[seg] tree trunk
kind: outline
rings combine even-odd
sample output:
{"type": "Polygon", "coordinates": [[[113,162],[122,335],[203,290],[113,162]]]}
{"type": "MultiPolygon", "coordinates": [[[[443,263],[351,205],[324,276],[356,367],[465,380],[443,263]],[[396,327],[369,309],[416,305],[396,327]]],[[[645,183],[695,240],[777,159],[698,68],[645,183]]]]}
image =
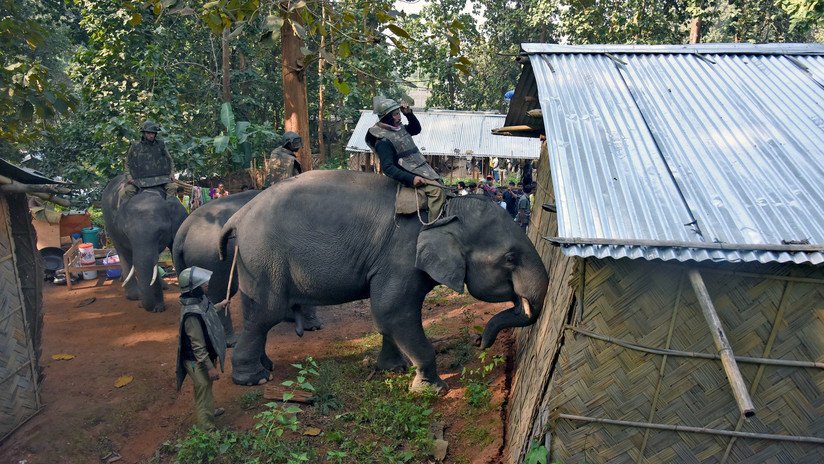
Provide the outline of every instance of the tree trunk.
{"type": "Polygon", "coordinates": [[[282,63],[284,110],[284,130],[297,132],[304,141],[304,146],[297,152],[297,157],[304,172],[311,170],[313,166],[310,146],[308,108],[305,62],[302,52],[303,40],[294,33],[291,23],[302,24],[302,20],[296,12],[291,12],[289,16],[289,21],[285,21],[281,29],[282,49],[282,63]]]}
{"type": "Polygon", "coordinates": [[[230,73],[230,64],[231,50],[229,44],[229,35],[230,31],[228,27],[224,27],[222,34],[222,102],[231,102],[230,73]]]}
{"type": "MultiPolygon", "coordinates": [[[[326,156],[326,149],[324,137],[324,86],[323,75],[325,64],[324,56],[320,56],[318,62],[318,127],[317,129],[319,160],[320,165],[324,163],[326,156]]],[[[322,22],[326,23],[326,15],[325,2],[322,0],[321,2],[322,22]]],[[[320,45],[321,49],[325,50],[325,34],[321,34],[320,41],[320,45]]]]}
{"type": "Polygon", "coordinates": [[[702,25],[702,20],[699,18],[693,18],[691,22],[689,41],[690,44],[696,44],[701,42],[701,32],[700,32],[702,25]]]}

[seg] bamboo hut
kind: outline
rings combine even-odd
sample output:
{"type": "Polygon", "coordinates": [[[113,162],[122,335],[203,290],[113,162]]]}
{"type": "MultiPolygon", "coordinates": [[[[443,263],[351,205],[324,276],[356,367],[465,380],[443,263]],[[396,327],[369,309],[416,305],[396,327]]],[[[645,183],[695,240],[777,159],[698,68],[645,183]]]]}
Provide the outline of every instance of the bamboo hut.
{"type": "Polygon", "coordinates": [[[28,169],[18,167],[0,159],[0,348],[0,409],[0,442],[42,408],[39,392],[43,376],[39,363],[41,333],[43,320],[42,307],[43,263],[37,248],[37,238],[32,224],[26,193],[66,205],[66,201],[53,195],[66,190],[52,185],[57,182],[28,169]]]}
{"type": "Polygon", "coordinates": [[[541,160],[536,197],[529,233],[550,272],[550,286],[539,323],[519,332],[511,396],[508,403],[507,462],[518,463],[536,451],[561,462],[614,463],[706,462],[711,463],[811,463],[824,461],[824,186],[824,147],[824,45],[571,46],[523,44],[521,62],[525,64],[505,125],[525,128],[524,135],[546,134],[541,160]]]}

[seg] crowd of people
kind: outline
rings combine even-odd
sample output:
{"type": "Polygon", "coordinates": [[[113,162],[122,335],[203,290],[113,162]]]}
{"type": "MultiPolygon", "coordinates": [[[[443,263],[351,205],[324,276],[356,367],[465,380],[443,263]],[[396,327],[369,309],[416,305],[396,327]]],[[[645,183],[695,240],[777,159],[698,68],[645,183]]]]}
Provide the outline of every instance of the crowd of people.
{"type": "Polygon", "coordinates": [[[467,185],[464,181],[458,182],[457,191],[458,195],[465,195],[472,194],[483,195],[492,199],[502,207],[517,222],[520,227],[526,231],[529,224],[531,206],[534,200],[533,190],[535,185],[531,183],[526,185],[521,182],[516,183],[511,180],[505,187],[496,185],[495,178],[491,175],[487,175],[485,182],[478,184],[472,181],[467,185]]]}

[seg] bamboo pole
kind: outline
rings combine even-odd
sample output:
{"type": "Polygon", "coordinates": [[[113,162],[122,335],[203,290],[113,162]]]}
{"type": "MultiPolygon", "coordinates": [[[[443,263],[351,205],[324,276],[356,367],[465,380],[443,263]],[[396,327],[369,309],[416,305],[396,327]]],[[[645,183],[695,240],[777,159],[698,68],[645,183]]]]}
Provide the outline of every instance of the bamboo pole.
{"type": "Polygon", "coordinates": [[[733,431],[689,426],[639,422],[592,417],[582,416],[562,413],[557,416],[557,418],[585,422],[604,423],[602,424],[625,426],[680,432],[700,433],[733,437],[755,439],[792,442],[818,444],[824,444],[824,438],[805,436],[796,436],[760,433],[733,431]]]}
{"type": "Polygon", "coordinates": [[[723,367],[731,386],[733,395],[743,416],[748,418],[755,415],[754,405],[748,391],[736,362],[730,345],[700,273],[694,269],[689,269],[688,274],[699,304],[706,320],[709,325],[715,346],[719,353],[723,367]]]}
{"type": "MultiPolygon", "coordinates": [[[[664,348],[656,348],[642,345],[590,331],[571,325],[566,325],[565,329],[588,337],[617,345],[629,349],[642,352],[664,356],[669,356],[713,360],[719,360],[722,358],[717,354],[676,350],[664,348]]],[[[771,366],[824,369],[824,362],[790,360],[741,356],[733,356],[736,361],[742,363],[771,366]]]]}

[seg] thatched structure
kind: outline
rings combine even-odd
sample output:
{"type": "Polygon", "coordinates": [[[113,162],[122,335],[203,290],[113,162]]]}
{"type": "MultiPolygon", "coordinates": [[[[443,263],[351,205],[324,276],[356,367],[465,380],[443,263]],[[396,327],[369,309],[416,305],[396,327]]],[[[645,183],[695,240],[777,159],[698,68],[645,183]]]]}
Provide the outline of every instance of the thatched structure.
{"type": "MultiPolygon", "coordinates": [[[[519,350],[508,422],[509,461],[519,463],[534,441],[550,450],[551,458],[566,462],[764,462],[811,463],[824,461],[824,268],[791,264],[674,264],[641,260],[568,257],[542,237],[557,237],[556,214],[535,208],[531,235],[550,273],[551,286],[542,317],[534,327],[519,334],[519,350]],[[757,411],[753,419],[742,418],[687,275],[689,269],[700,269],[757,411]],[[603,419],[619,422],[609,424],[596,422],[603,419]],[[767,363],[784,360],[788,365],[767,363]]],[[[536,205],[554,203],[550,175],[540,171],[536,205]]]]}
{"type": "Polygon", "coordinates": [[[803,463],[824,462],[824,210],[822,126],[796,117],[803,113],[814,121],[823,120],[824,80],[810,69],[824,69],[824,47],[819,45],[583,46],[524,44],[525,65],[506,124],[547,135],[541,156],[537,193],[529,233],[550,273],[550,286],[539,323],[517,334],[517,360],[508,407],[507,462],[517,463],[543,445],[552,460],[568,463],[750,462],[803,463]]]}
{"type": "Polygon", "coordinates": [[[65,189],[48,185],[56,182],[37,173],[0,160],[0,348],[0,425],[0,441],[39,411],[42,406],[39,394],[40,386],[43,377],[39,362],[43,319],[42,306],[43,264],[37,248],[36,234],[32,225],[26,192],[66,204],[65,200],[55,197],[53,193],[62,193],[65,189]]]}

